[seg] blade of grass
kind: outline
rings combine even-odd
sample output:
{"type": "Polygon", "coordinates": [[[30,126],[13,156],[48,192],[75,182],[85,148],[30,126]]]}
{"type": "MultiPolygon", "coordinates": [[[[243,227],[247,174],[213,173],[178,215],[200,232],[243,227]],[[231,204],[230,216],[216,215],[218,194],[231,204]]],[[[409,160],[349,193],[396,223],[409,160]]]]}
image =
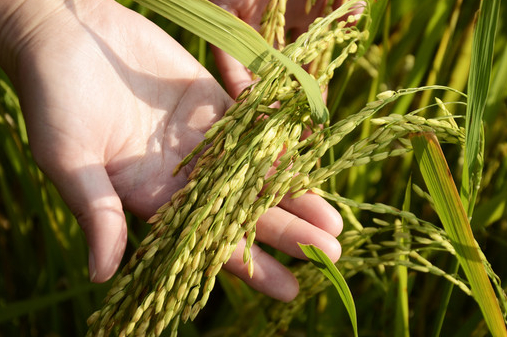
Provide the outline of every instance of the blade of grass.
{"type": "Polygon", "coordinates": [[[299,244],[299,245],[304,253],[308,258],[333,284],[338,292],[347,310],[352,323],[355,337],[359,336],[358,335],[356,310],[353,297],[344,278],[326,254],[316,247],[312,245],[307,245],[299,244]]]}
{"type": "MultiPolygon", "coordinates": [[[[440,336],[446,314],[448,307],[449,302],[454,288],[454,284],[450,282],[446,282],[442,291],[442,295],[441,295],[437,313],[435,317],[436,317],[434,326],[433,331],[431,336],[436,337],[440,336]]],[[[449,268],[449,274],[453,275],[457,273],[459,269],[459,264],[457,259],[453,259],[449,268]]]]}
{"type": "Polygon", "coordinates": [[[435,209],[455,249],[458,260],[470,284],[474,298],[477,302],[482,312],[486,322],[493,336],[506,336],[507,332],[501,311],[494,291],[488,277],[469,223],[468,217],[459,195],[441,148],[434,134],[426,133],[413,134],[411,140],[418,163],[421,172],[431,196],[433,197],[435,209]]]}
{"type": "Polygon", "coordinates": [[[100,284],[100,285],[89,283],[77,285],[73,285],[73,287],[67,290],[48,294],[47,295],[31,299],[19,301],[14,303],[10,303],[0,309],[0,323],[5,322],[24,315],[40,310],[48,308],[62,302],[73,298],[78,295],[90,292],[97,289],[107,287],[109,284],[100,284]]]}
{"type": "Polygon", "coordinates": [[[492,68],[494,43],[496,30],[500,7],[500,0],[490,0],[481,2],[477,24],[474,33],[472,48],[471,64],[468,83],[468,101],[466,115],[465,159],[463,169],[463,179],[461,189],[462,201],[469,217],[471,218],[481,178],[482,170],[477,169],[479,166],[478,157],[482,155],[480,146],[482,129],[482,122],[484,113],[486,106],[492,68]]]}
{"type": "MultiPolygon", "coordinates": [[[[408,291],[408,274],[407,267],[401,263],[396,266],[396,271],[398,279],[398,288],[396,312],[395,331],[395,336],[402,336],[406,337],[410,336],[409,323],[409,314],[408,291]]],[[[411,198],[411,188],[412,184],[410,178],[407,184],[402,210],[407,212],[410,210],[411,198]]],[[[401,226],[395,226],[396,233],[410,234],[406,228],[408,221],[404,218],[401,223],[401,226]]],[[[408,249],[408,240],[400,235],[397,239],[399,245],[408,249]]],[[[397,259],[405,261],[409,258],[401,253],[397,259]]]]}
{"type": "MultiPolygon", "coordinates": [[[[466,128],[467,132],[465,148],[465,163],[463,169],[463,179],[460,194],[461,199],[467,212],[469,218],[471,218],[473,211],[478,188],[477,184],[481,181],[482,168],[480,170],[475,169],[475,160],[481,152],[478,145],[480,136],[482,131],[482,121],[485,108],[490,76],[494,43],[494,36],[496,29],[496,22],[499,8],[493,8],[500,5],[489,2],[488,6],[485,10],[490,12],[481,11],[481,17],[477,26],[473,33],[472,48],[472,52],[468,83],[469,93],[469,103],[467,104],[466,121],[466,128]],[[483,62],[482,48],[487,48],[486,58],[483,62]],[[485,23],[484,15],[489,18],[489,22],[485,23]],[[482,86],[486,84],[484,88],[475,86],[478,85],[482,86]],[[474,175],[480,175],[475,178],[474,175]],[[469,161],[473,158],[472,162],[469,161]]],[[[433,336],[439,336],[442,327],[445,314],[454,286],[448,282],[443,291],[443,300],[440,304],[433,332],[433,336]]],[[[459,264],[455,261],[450,268],[453,274],[459,270],[459,264]]]]}
{"type": "Polygon", "coordinates": [[[329,113],[321,95],[319,85],[305,70],[293,62],[286,56],[270,46],[257,31],[230,13],[208,1],[196,0],[135,0],[140,4],[163,16],[211,43],[228,53],[253,72],[256,73],[273,57],[283,64],[298,80],[304,89],[310,106],[312,119],[317,123],[325,123],[329,117],[329,113]]]}

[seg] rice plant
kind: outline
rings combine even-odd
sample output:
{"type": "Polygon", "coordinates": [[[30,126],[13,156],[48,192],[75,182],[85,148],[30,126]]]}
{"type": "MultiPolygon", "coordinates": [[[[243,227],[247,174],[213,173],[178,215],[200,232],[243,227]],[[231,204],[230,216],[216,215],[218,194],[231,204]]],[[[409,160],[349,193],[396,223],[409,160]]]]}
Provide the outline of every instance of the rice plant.
{"type": "MultiPolygon", "coordinates": [[[[357,1],[350,1],[334,12],[330,6],[297,40],[284,33],[282,16],[290,2],[270,0],[262,23],[260,49],[242,60],[255,74],[255,84],[245,89],[222,119],[209,130],[204,141],[180,164],[179,169],[199,157],[186,185],[145,224],[129,215],[129,248],[123,268],[113,281],[98,286],[87,283],[85,243],[70,212],[32,160],[17,98],[5,76],[0,79],[0,134],[2,138],[0,214],[0,336],[85,335],[271,336],[276,335],[339,336],[506,336],[507,299],[502,281],[507,275],[502,259],[505,254],[506,174],[506,89],[507,67],[505,9],[498,1],[467,2],[455,1],[426,2],[380,1],[367,4],[361,16],[354,11],[357,1]],[[300,284],[299,296],[287,304],[255,292],[221,268],[242,236],[248,237],[243,260],[255,274],[249,249],[255,240],[256,219],[290,193],[295,198],[309,190],[333,203],[343,216],[345,227],[339,238],[343,252],[336,269],[320,265],[318,251],[307,261],[299,261],[272,250],[273,255],[293,270],[300,284]],[[340,273],[348,284],[356,308],[341,299],[329,280],[340,273]],[[327,89],[327,107],[323,107],[320,95],[314,88],[327,89]],[[276,160],[275,174],[265,176],[276,160]],[[302,65],[316,80],[303,73],[302,65]],[[302,137],[304,130],[311,130],[311,135],[302,137]]],[[[212,39],[199,25],[199,16],[182,28],[166,19],[169,0],[138,1],[150,10],[128,1],[121,2],[163,26],[219,78],[204,39],[212,39]]]]}

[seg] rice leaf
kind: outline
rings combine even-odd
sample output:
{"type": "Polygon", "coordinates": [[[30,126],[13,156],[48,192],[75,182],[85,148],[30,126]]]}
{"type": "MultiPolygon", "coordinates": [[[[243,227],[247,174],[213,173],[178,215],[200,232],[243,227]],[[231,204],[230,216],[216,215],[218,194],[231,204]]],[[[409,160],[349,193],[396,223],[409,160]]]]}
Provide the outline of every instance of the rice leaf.
{"type": "Polygon", "coordinates": [[[435,135],[431,133],[420,133],[412,135],[411,140],[420,170],[434,202],[435,209],[452,244],[455,249],[458,260],[470,284],[473,296],[479,305],[489,329],[494,336],[506,336],[507,332],[501,311],[494,291],[488,277],[469,223],[468,217],[457,190],[441,148],[435,135]]]}
{"type": "Polygon", "coordinates": [[[359,336],[358,335],[356,309],[352,295],[344,278],[326,254],[316,247],[312,245],[299,244],[299,245],[304,253],[313,264],[330,280],[337,290],[346,308],[352,323],[355,337],[359,336]]]}
{"type": "MultiPolygon", "coordinates": [[[[395,336],[400,336],[408,337],[410,336],[409,323],[409,309],[408,286],[408,268],[401,263],[395,267],[398,279],[398,286],[395,328],[395,336]]],[[[406,212],[410,212],[412,178],[410,177],[405,190],[404,200],[402,210],[406,212]]],[[[410,231],[406,228],[409,224],[407,219],[403,218],[400,226],[396,226],[395,232],[398,233],[410,235],[410,231]]],[[[408,248],[409,244],[409,240],[401,236],[397,238],[397,240],[400,246],[408,248]]],[[[398,249],[400,253],[398,260],[407,261],[408,257],[402,253],[402,251],[398,249]]]]}
{"type": "Polygon", "coordinates": [[[264,64],[274,57],[286,67],[288,71],[294,75],[300,83],[305,91],[311,111],[311,118],[316,123],[325,123],[329,117],[328,109],[323,101],[318,83],[302,68],[287,57],[269,45],[258,32],[238,18],[221,8],[208,1],[196,0],[135,0],[140,4],[163,16],[211,43],[231,55],[254,73],[258,73],[264,64]]]}
{"type": "Polygon", "coordinates": [[[7,321],[41,310],[46,310],[53,305],[66,301],[84,293],[88,293],[94,290],[105,287],[104,286],[91,283],[85,284],[78,284],[67,290],[52,293],[42,296],[19,301],[5,305],[0,312],[0,323],[7,321]]]}
{"type": "Polygon", "coordinates": [[[466,115],[465,161],[463,169],[463,180],[461,190],[464,204],[469,216],[471,216],[481,177],[481,170],[477,169],[479,164],[478,157],[482,157],[481,146],[482,121],[486,105],[489,88],[493,58],[495,36],[500,7],[500,0],[491,0],[489,1],[481,1],[478,20],[474,33],[472,48],[471,64],[468,83],[468,101],[466,115]]]}
{"type": "MultiPolygon", "coordinates": [[[[454,284],[450,282],[446,282],[443,286],[439,304],[438,305],[438,310],[436,311],[435,320],[431,336],[433,337],[437,337],[441,336],[441,332],[443,325],[444,320],[447,314],[448,308],[452,293],[454,289],[454,284]]],[[[448,274],[453,275],[458,273],[459,267],[459,262],[455,259],[451,260],[451,265],[448,269],[448,274]]]]}

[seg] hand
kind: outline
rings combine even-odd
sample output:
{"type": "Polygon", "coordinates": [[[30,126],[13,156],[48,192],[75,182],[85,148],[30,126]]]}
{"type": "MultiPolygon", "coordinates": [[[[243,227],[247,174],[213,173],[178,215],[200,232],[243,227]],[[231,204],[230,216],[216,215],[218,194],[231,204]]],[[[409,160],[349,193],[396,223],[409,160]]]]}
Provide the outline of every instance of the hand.
{"type": "MultiPolygon", "coordinates": [[[[126,245],[127,233],[123,207],[146,220],[180,188],[186,184],[187,168],[173,178],[171,171],[182,158],[192,150],[212,124],[221,117],[232,101],[207,71],[167,34],[143,17],[110,0],[90,1],[35,0],[25,2],[14,12],[17,22],[15,37],[0,45],[11,46],[9,56],[0,63],[11,78],[18,92],[26,122],[33,155],[41,168],[54,183],[84,230],[90,249],[89,269],[92,282],[104,282],[112,276],[120,263],[126,245]]],[[[323,249],[336,261],[341,249],[335,237],[341,231],[341,219],[338,213],[320,197],[309,194],[296,200],[286,200],[260,219],[258,226],[258,239],[298,257],[303,257],[296,242],[312,243],[323,249]]],[[[291,273],[271,257],[254,247],[255,274],[252,280],[246,275],[241,246],[225,267],[258,290],[279,299],[289,300],[297,294],[297,283],[291,273]]],[[[10,0],[0,0],[3,7],[10,0]]]]}

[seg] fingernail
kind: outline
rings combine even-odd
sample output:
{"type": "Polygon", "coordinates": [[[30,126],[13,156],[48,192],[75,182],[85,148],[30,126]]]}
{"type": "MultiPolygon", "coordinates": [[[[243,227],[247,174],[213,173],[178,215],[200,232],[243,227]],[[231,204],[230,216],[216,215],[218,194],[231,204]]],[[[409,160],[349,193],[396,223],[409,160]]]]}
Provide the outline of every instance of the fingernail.
{"type": "Polygon", "coordinates": [[[90,250],[89,253],[89,277],[91,282],[94,282],[97,274],[96,267],[95,258],[92,250],[90,250]]]}

